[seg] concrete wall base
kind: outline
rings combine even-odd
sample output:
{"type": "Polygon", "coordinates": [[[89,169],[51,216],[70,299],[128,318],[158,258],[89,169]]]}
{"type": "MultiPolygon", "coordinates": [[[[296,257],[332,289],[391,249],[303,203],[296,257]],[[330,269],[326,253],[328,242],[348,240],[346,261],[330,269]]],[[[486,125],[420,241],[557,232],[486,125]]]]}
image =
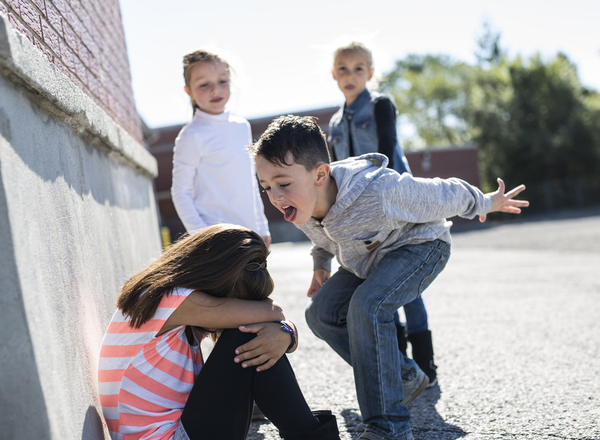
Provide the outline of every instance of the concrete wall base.
{"type": "Polygon", "coordinates": [[[156,163],[152,156],[87,97],[25,39],[11,29],[6,18],[0,15],[0,243],[0,322],[4,331],[0,348],[0,437],[8,439],[79,439],[94,440],[108,438],[97,396],[97,362],[102,337],[115,308],[116,297],[124,280],[162,253],[152,180],[156,173],[156,163]]]}

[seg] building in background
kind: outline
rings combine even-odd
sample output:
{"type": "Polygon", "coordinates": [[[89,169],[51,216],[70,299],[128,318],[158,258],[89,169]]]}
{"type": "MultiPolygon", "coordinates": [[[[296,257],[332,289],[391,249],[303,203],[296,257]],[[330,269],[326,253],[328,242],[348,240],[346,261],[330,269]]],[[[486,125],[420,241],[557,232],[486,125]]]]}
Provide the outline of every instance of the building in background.
{"type": "Polygon", "coordinates": [[[102,338],[115,308],[116,299],[123,282],[161,252],[153,180],[157,175],[157,162],[144,147],[141,124],[135,106],[118,0],[0,0],[0,242],[0,319],[4,332],[0,348],[0,437],[4,439],[75,439],[98,440],[109,438],[101,415],[97,386],[97,362],[102,338]]]}
{"type": "MultiPolygon", "coordinates": [[[[438,177],[442,178],[459,177],[478,187],[480,182],[477,164],[476,149],[472,144],[467,146],[430,149],[418,152],[407,152],[406,155],[414,175],[420,177],[438,177]]],[[[149,143],[149,151],[157,159],[159,174],[155,181],[155,186],[162,226],[168,228],[173,240],[185,233],[185,229],[178,217],[171,198],[172,165],[174,142],[183,124],[154,129],[155,135],[153,141],[149,143]]],[[[306,236],[292,224],[284,220],[281,212],[271,205],[266,194],[262,192],[262,197],[265,210],[274,243],[288,241],[300,241],[307,240],[306,236]]],[[[293,113],[299,116],[316,116],[322,130],[327,134],[329,130],[328,124],[331,116],[338,110],[337,106],[293,113]]],[[[260,118],[249,119],[253,138],[255,142],[266,129],[272,120],[281,115],[274,115],[260,118]]],[[[452,219],[457,229],[478,224],[471,220],[467,220],[456,217],[452,219]]]]}

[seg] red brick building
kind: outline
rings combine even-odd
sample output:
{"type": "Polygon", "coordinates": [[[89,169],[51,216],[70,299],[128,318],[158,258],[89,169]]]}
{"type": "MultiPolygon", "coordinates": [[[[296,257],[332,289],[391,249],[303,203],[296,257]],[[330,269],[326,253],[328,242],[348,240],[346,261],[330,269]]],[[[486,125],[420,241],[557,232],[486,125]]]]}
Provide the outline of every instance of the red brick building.
{"type": "Polygon", "coordinates": [[[130,134],[137,142],[142,142],[142,133],[132,91],[131,78],[119,3],[119,0],[0,0],[0,13],[7,16],[12,27],[23,35],[42,52],[53,65],[67,76],[88,96],[130,134]]]}

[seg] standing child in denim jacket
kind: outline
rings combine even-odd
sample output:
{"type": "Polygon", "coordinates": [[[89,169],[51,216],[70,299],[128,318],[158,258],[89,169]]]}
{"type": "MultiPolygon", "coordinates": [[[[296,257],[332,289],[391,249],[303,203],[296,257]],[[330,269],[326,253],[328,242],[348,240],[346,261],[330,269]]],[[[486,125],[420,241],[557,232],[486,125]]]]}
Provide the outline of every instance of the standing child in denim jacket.
{"type": "MultiPolygon", "coordinates": [[[[339,48],[335,51],[332,75],[347,100],[331,118],[330,127],[329,143],[333,156],[333,160],[341,160],[351,157],[373,152],[378,152],[388,157],[388,167],[400,173],[411,172],[398,140],[396,128],[396,107],[387,96],[367,90],[367,83],[372,77],[374,72],[371,51],[359,42],[354,42],[339,48]]],[[[434,355],[431,332],[428,328],[427,314],[422,297],[420,297],[403,307],[407,323],[406,328],[400,323],[399,314],[395,315],[399,349],[405,356],[407,346],[406,333],[411,344],[413,358],[421,369],[427,374],[429,381],[428,387],[434,386],[437,382],[436,366],[433,359],[434,355]]]]}
{"type": "Polygon", "coordinates": [[[358,438],[365,440],[413,440],[407,406],[423,390],[417,386],[425,375],[412,360],[405,358],[397,348],[397,339],[393,316],[397,309],[419,297],[444,268],[450,255],[451,236],[449,230],[452,223],[444,219],[456,215],[469,218],[479,215],[484,222],[487,213],[498,211],[517,213],[529,203],[512,199],[525,189],[522,185],[505,194],[503,182],[498,178],[499,188],[495,193],[485,194],[460,179],[431,179],[413,178],[408,172],[401,175],[387,167],[388,159],[384,155],[372,153],[331,164],[324,136],[314,118],[288,116],[275,119],[251,149],[255,157],[259,183],[268,194],[271,203],[283,213],[285,219],[300,228],[313,242],[314,275],[307,295],[312,298],[306,310],[307,323],[315,335],[324,340],[353,368],[357,397],[366,431],[358,438]],[[326,281],[334,254],[341,268],[326,281]]]}

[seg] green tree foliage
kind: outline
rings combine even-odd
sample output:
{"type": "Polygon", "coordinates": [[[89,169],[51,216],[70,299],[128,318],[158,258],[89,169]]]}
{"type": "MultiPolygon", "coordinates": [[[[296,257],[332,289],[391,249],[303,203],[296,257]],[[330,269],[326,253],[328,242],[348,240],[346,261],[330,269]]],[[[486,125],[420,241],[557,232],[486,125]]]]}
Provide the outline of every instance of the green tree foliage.
{"type": "Polygon", "coordinates": [[[424,143],[425,147],[462,144],[469,141],[471,137],[470,128],[465,122],[465,110],[470,97],[473,68],[467,64],[453,61],[450,57],[442,55],[409,55],[406,59],[398,61],[394,70],[385,76],[381,84],[382,88],[393,97],[400,113],[406,117],[417,129],[418,135],[417,139],[404,139],[405,147],[410,148],[424,143]]]}
{"type": "Polygon", "coordinates": [[[469,122],[475,131],[474,138],[480,149],[482,170],[486,181],[491,182],[500,175],[513,182],[534,182],[592,175],[600,169],[600,98],[597,93],[589,91],[581,85],[575,68],[564,55],[559,54],[549,62],[544,62],[540,56],[535,56],[525,62],[519,57],[510,62],[502,62],[485,71],[481,71],[475,86],[481,90],[481,100],[469,116],[469,122]]]}
{"type": "MultiPolygon", "coordinates": [[[[382,89],[393,96],[400,112],[415,126],[420,142],[426,147],[454,144],[460,145],[473,140],[478,146],[482,178],[489,188],[494,187],[496,176],[502,176],[508,184],[528,183],[598,174],[600,167],[600,96],[597,92],[584,88],[578,78],[576,68],[565,55],[559,54],[547,61],[536,55],[524,61],[520,56],[510,59],[500,50],[499,37],[488,31],[479,43],[478,64],[470,65],[442,55],[410,55],[398,61],[394,70],[387,74],[382,82],[382,89]]],[[[409,148],[419,144],[414,139],[404,143],[409,148]]]]}

